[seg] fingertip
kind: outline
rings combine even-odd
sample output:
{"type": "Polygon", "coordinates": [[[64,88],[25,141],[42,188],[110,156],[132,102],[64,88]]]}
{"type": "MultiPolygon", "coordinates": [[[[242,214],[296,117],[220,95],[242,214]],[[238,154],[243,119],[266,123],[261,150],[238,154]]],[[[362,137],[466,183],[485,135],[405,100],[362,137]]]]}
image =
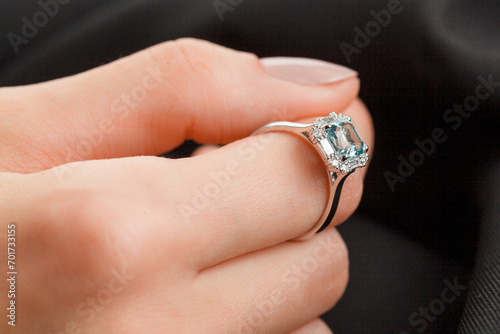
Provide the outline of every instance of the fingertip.
{"type": "Polygon", "coordinates": [[[366,167],[361,169],[361,173],[363,177],[365,177],[372,159],[374,150],[375,142],[375,133],[374,122],[372,116],[367,107],[364,103],[360,98],[356,98],[346,109],[344,113],[350,116],[355,127],[360,136],[368,147],[369,151],[370,158],[367,163],[366,167]]]}
{"type": "Polygon", "coordinates": [[[338,113],[343,112],[354,102],[358,96],[360,88],[360,81],[358,77],[353,77],[338,82],[323,84],[315,87],[320,89],[315,90],[313,98],[324,100],[327,105],[332,109],[327,112],[329,113],[333,111],[338,113]]]}
{"type": "Polygon", "coordinates": [[[294,57],[271,57],[260,59],[260,63],[268,74],[276,78],[304,85],[318,85],[338,82],[359,76],[357,72],[349,68],[336,64],[317,59],[294,57]]]}
{"type": "Polygon", "coordinates": [[[372,116],[364,102],[360,98],[356,98],[346,109],[346,114],[353,114],[352,118],[354,123],[355,121],[358,129],[358,126],[360,134],[366,143],[372,148],[375,143],[375,135],[374,124],[372,116]]]}
{"type": "Polygon", "coordinates": [[[273,105],[263,112],[267,114],[267,122],[274,121],[295,121],[302,119],[327,115],[333,111],[338,113],[343,112],[347,107],[351,105],[358,95],[360,84],[359,79],[356,77],[329,84],[311,86],[303,85],[274,78],[266,85],[267,89],[263,91],[265,95],[260,99],[268,99],[267,106],[273,105]]]}
{"type": "MultiPolygon", "coordinates": [[[[266,77],[272,77],[277,85],[282,84],[280,88],[287,92],[296,99],[308,101],[309,107],[304,109],[296,115],[295,119],[302,118],[313,115],[320,115],[327,114],[333,111],[341,112],[356,98],[359,92],[360,83],[357,72],[349,68],[321,60],[305,58],[285,57],[260,58],[260,64],[266,74],[266,77]]],[[[293,101],[296,103],[301,101],[293,101]]]]}

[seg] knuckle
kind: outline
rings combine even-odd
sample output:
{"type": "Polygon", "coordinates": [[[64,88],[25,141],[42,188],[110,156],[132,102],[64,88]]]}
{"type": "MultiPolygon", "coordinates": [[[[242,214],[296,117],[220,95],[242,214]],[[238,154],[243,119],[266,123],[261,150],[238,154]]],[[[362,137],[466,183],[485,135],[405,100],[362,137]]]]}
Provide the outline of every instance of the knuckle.
{"type": "Polygon", "coordinates": [[[211,44],[206,43],[192,39],[179,39],[171,42],[171,46],[177,51],[178,56],[190,71],[199,76],[206,77],[207,74],[212,74],[212,69],[205,62],[211,62],[211,58],[215,50],[216,46],[211,44]]]}
{"type": "Polygon", "coordinates": [[[172,42],[177,45],[177,46],[187,50],[215,49],[220,46],[216,44],[207,41],[189,37],[184,37],[173,40],[172,42]]]}
{"type": "Polygon", "coordinates": [[[257,68],[261,68],[263,69],[260,63],[260,58],[255,54],[250,52],[240,51],[239,53],[242,57],[243,60],[249,65],[253,66],[257,68]]]}
{"type": "Polygon", "coordinates": [[[243,51],[238,51],[221,46],[212,43],[191,38],[182,38],[166,43],[172,49],[177,52],[187,65],[198,74],[203,74],[208,75],[212,78],[216,77],[218,70],[222,70],[226,71],[230,68],[235,70],[255,73],[256,68],[264,70],[260,64],[259,57],[255,54],[243,51]]]}
{"type": "Polygon", "coordinates": [[[87,298],[106,288],[114,272],[123,273],[134,273],[136,269],[119,251],[115,246],[120,244],[120,235],[112,234],[105,224],[110,217],[106,212],[106,207],[101,204],[98,195],[89,187],[77,189],[71,187],[56,185],[44,190],[29,202],[30,210],[22,219],[24,233],[22,236],[24,244],[29,245],[21,250],[25,263],[26,277],[30,277],[30,283],[27,287],[28,304],[40,305],[41,301],[48,307],[52,307],[57,301],[52,292],[63,287],[67,292],[62,291],[66,305],[77,305],[87,298]]]}
{"type": "MultiPolygon", "coordinates": [[[[207,46],[208,42],[204,42],[190,38],[181,38],[183,39],[172,40],[147,49],[143,51],[150,60],[155,68],[162,69],[165,73],[169,73],[169,77],[175,76],[176,80],[175,85],[183,89],[188,88],[187,84],[197,77],[204,74],[204,71],[210,68],[204,64],[209,58],[210,49],[214,47],[207,46]],[[197,76],[193,78],[192,74],[197,76]],[[190,76],[185,79],[184,76],[190,76]]],[[[171,78],[165,78],[167,81],[171,78]]]]}
{"type": "Polygon", "coordinates": [[[106,223],[111,217],[106,205],[100,201],[100,196],[90,188],[74,188],[58,187],[38,199],[39,206],[35,206],[33,211],[36,222],[33,218],[30,227],[30,237],[33,245],[30,249],[32,259],[39,259],[43,254],[42,261],[46,263],[46,269],[50,272],[56,273],[60,278],[75,279],[94,278],[107,275],[110,267],[119,267],[121,260],[116,251],[119,244],[118,236],[111,231],[106,223]]]}

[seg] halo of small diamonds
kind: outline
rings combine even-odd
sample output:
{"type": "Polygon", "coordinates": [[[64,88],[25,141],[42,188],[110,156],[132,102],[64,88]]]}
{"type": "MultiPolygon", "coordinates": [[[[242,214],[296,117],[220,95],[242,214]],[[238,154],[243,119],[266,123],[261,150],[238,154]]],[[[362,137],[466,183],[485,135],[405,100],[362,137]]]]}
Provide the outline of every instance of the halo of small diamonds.
{"type": "Polygon", "coordinates": [[[313,142],[317,143],[321,142],[321,145],[323,152],[326,156],[331,167],[343,173],[349,173],[360,167],[364,167],[369,159],[368,148],[361,140],[362,147],[361,152],[356,152],[353,157],[346,154],[343,155],[338,153],[339,150],[334,148],[329,139],[328,129],[333,125],[338,126],[341,124],[347,124],[352,127],[353,131],[355,132],[354,128],[351,122],[351,118],[342,114],[337,114],[333,112],[328,116],[315,119],[311,134],[311,138],[313,142]],[[333,147],[327,150],[323,148],[326,141],[333,147]],[[333,148],[334,153],[330,153],[333,148]]]}

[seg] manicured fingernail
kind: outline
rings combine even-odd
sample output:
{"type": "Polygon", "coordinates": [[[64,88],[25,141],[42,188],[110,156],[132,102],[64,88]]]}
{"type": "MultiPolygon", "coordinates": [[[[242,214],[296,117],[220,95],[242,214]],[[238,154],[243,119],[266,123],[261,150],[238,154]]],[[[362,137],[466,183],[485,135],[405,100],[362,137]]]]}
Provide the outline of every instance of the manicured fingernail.
{"type": "Polygon", "coordinates": [[[301,84],[310,85],[314,85],[327,84],[337,82],[358,76],[358,72],[340,65],[335,64],[320,60],[305,58],[281,57],[260,58],[261,63],[269,74],[277,78],[301,84]]]}

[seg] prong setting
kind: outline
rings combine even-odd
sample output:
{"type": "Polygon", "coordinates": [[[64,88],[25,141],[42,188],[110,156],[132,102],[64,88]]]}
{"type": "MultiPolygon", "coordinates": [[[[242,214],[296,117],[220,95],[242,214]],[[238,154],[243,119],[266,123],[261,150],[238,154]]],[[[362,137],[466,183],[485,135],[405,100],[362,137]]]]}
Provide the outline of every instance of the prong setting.
{"type": "Polygon", "coordinates": [[[356,168],[366,166],[369,159],[368,148],[362,141],[351,122],[351,118],[342,114],[332,113],[328,116],[315,119],[310,135],[310,139],[314,144],[319,145],[326,158],[329,167],[344,174],[353,172],[356,168]]]}

